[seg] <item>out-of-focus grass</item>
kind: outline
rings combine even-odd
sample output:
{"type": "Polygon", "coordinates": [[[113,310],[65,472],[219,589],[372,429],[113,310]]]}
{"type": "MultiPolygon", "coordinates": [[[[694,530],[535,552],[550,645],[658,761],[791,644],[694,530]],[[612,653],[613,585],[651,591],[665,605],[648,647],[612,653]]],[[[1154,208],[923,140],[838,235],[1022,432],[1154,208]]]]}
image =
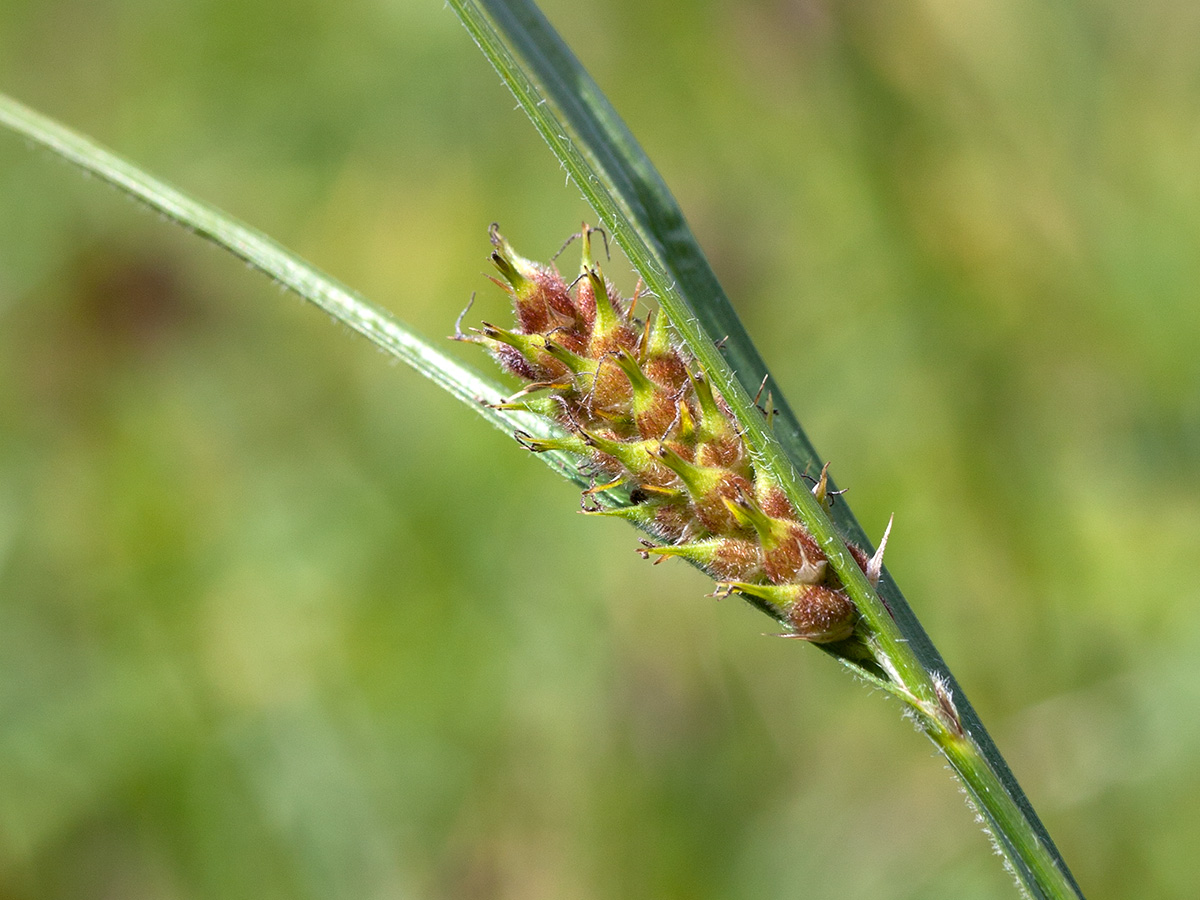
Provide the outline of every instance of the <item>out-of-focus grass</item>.
{"type": "MultiPolygon", "coordinates": [[[[684,567],[640,564],[629,529],[576,516],[574,491],[438,392],[222,255],[7,137],[0,154],[0,892],[7,897],[1013,897],[930,748],[818,653],[758,636],[770,623],[741,606],[702,599],[706,581],[684,567]]],[[[753,333],[869,529],[898,513],[889,565],[992,729],[1090,897],[1191,898],[1198,819],[1200,436],[1200,184],[1197,152],[1200,16],[1180,5],[748,2],[566,4],[545,5],[664,171],[753,333]]],[[[484,279],[487,223],[497,218],[524,254],[546,258],[588,213],[448,10],[424,0],[372,4],[13,0],[0,6],[0,86],[284,241],[430,334],[446,333],[473,290],[477,315],[499,320],[503,304],[484,279]]]]}

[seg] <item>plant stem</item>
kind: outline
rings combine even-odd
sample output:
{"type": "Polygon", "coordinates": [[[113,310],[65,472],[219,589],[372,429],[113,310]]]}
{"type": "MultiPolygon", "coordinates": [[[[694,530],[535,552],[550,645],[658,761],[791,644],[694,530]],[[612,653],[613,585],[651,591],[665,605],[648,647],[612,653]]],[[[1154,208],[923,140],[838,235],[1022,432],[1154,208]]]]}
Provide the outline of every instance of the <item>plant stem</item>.
{"type": "MultiPolygon", "coordinates": [[[[971,739],[943,729],[929,731],[931,737],[964,781],[976,803],[983,805],[986,797],[986,807],[993,829],[1015,845],[1013,851],[1033,870],[1037,884],[1055,898],[1083,897],[1070,876],[1059,868],[1056,857],[1028,826],[1024,813],[1005,789],[1000,779],[971,739]]],[[[993,833],[993,838],[999,840],[998,834],[993,833]]]]}

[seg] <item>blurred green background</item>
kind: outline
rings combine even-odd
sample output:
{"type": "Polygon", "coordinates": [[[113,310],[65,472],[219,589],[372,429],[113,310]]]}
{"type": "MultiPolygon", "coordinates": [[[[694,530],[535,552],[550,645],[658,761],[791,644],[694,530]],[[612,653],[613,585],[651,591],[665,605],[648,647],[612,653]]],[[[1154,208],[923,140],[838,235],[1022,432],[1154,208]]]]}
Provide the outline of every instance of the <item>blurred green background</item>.
{"type": "MultiPolygon", "coordinates": [[[[1011,898],[1017,895],[932,749],[885,703],[810,648],[761,636],[772,624],[743,605],[706,600],[707,581],[685,566],[640,563],[632,530],[578,516],[576,492],[447,396],[227,256],[8,134],[0,141],[0,898],[1011,898]]],[[[872,535],[896,512],[889,565],[989,726],[1091,898],[1195,898],[1200,824],[1200,251],[1200,6],[1168,2],[708,0],[700,3],[547,0],[544,6],[662,168],[750,330],[872,535]]],[[[546,259],[590,213],[441,0],[6,0],[0,7],[0,87],[269,233],[434,337],[448,333],[471,292],[481,292],[473,317],[503,318],[503,300],[485,279],[488,223],[496,219],[523,254],[546,259]]],[[[628,290],[634,278],[617,259],[609,269],[628,290]]]]}

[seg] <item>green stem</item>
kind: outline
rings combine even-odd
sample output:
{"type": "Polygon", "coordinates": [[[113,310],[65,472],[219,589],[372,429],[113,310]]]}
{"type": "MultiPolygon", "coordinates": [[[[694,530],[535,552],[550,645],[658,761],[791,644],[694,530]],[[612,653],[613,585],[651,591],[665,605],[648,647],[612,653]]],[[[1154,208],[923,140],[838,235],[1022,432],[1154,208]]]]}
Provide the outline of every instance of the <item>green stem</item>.
{"type": "Polygon", "coordinates": [[[1031,869],[1038,885],[1049,897],[1069,899],[1083,896],[1070,875],[1060,868],[1056,851],[1044,844],[1029,824],[1023,811],[1006,789],[1001,779],[980,752],[978,745],[970,738],[944,728],[927,729],[927,732],[962,779],[977,806],[986,809],[993,838],[1012,848],[1005,848],[1005,856],[1016,855],[1031,869]]]}

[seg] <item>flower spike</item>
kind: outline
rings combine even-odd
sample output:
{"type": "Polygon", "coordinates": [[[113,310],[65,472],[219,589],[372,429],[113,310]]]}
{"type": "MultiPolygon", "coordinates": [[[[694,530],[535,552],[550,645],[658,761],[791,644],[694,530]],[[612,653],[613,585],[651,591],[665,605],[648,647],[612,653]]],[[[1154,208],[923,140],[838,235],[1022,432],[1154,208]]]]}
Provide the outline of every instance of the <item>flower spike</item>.
{"type": "MultiPolygon", "coordinates": [[[[568,285],[553,265],[541,265],[518,255],[494,225],[489,233],[497,283],[511,296],[516,322],[511,330],[487,324],[471,335],[456,327],[455,338],[483,345],[508,370],[526,383],[500,406],[522,409],[560,427],[553,436],[518,431],[517,440],[532,452],[558,451],[576,457],[593,484],[581,496],[582,513],[624,518],[654,537],[636,549],[645,558],[688,560],[718,581],[717,597],[737,593],[777,616],[788,628],[785,636],[820,643],[843,641],[853,636],[859,619],[854,606],[780,484],[753,462],[730,408],[689,354],[678,345],[663,314],[651,309],[641,321],[604,276],[592,252],[593,229],[585,224],[579,233],[582,255],[579,278],[568,285]],[[622,493],[604,494],[624,484],[629,502],[610,507],[622,493]]],[[[848,548],[873,585],[878,583],[891,524],[872,558],[853,545],[848,548]]],[[[828,510],[832,499],[826,466],[812,488],[817,501],[828,510]]],[[[772,416],[771,394],[767,391],[765,415],[772,416]]]]}

